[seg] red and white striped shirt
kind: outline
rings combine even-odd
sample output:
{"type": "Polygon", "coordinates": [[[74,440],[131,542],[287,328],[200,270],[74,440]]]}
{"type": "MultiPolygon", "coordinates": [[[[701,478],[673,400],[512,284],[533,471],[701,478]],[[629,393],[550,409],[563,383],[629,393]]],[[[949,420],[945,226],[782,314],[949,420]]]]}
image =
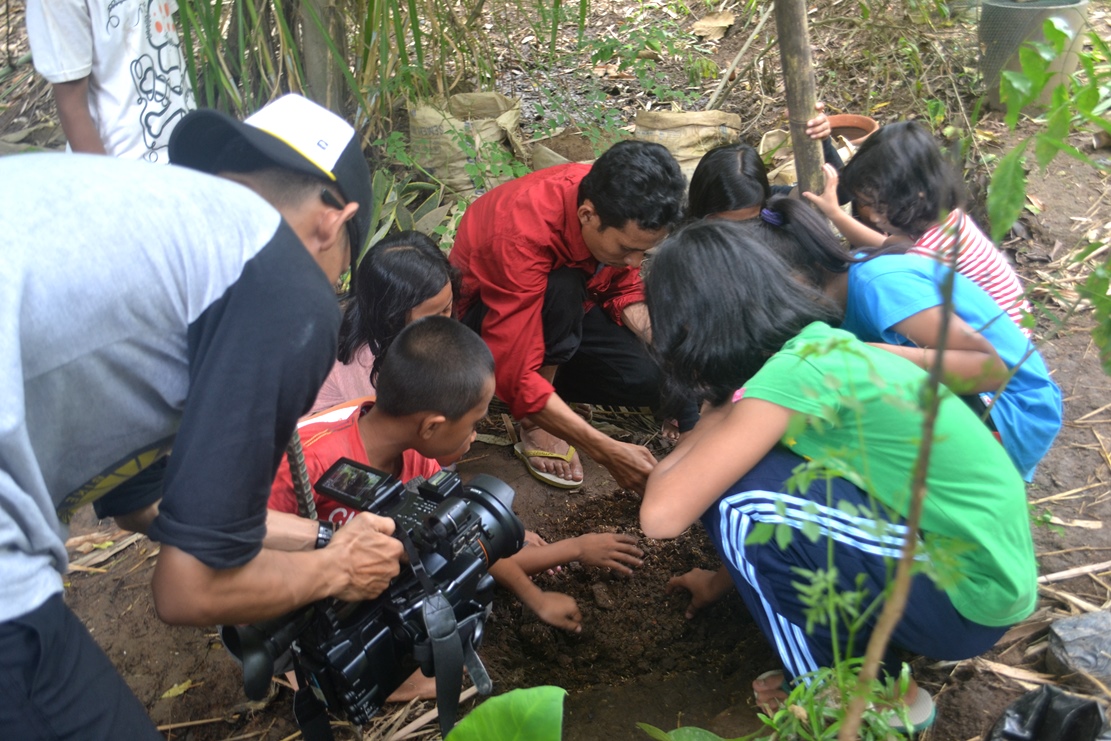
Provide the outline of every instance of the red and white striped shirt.
{"type": "Polygon", "coordinates": [[[956,271],[971,280],[988,293],[1020,328],[1027,337],[1031,337],[1031,331],[1022,325],[1024,315],[1030,312],[1030,306],[1024,297],[1024,290],[1020,279],[998,249],[988,239],[970,217],[958,209],[954,209],[944,223],[936,225],[924,234],[907,253],[932,257],[950,264],[952,260],[951,250],[954,236],[958,235],[958,249],[956,257],[956,271]]]}

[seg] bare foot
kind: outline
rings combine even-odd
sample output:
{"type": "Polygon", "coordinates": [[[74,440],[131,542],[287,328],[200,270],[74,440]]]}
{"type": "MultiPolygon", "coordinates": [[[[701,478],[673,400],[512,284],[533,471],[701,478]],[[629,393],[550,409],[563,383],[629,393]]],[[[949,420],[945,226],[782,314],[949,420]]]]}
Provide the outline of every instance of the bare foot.
{"type": "Polygon", "coordinates": [[[661,437],[665,440],[672,442],[677,442],[680,438],[680,434],[677,420],[673,419],[669,419],[664,421],[661,427],[661,437]]]}
{"type": "MultiPolygon", "coordinates": [[[[529,464],[538,471],[554,475],[569,482],[581,482],[583,478],[583,469],[577,450],[569,462],[558,458],[538,457],[528,457],[529,464]]],[[[522,424],[520,436],[525,448],[529,450],[541,450],[562,455],[568,451],[569,447],[568,443],[538,427],[528,427],[522,424]]]]}
{"type": "Polygon", "coordinates": [[[418,669],[387,698],[385,702],[398,703],[408,702],[414,699],[436,699],[435,677],[427,677],[418,669]]]}

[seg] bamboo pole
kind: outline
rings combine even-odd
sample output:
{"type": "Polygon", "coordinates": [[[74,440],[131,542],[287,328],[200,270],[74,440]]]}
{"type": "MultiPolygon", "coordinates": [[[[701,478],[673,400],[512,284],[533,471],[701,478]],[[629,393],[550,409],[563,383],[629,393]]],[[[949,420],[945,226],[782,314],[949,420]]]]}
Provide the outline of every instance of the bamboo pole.
{"type": "Polygon", "coordinates": [[[817,100],[815,80],[812,65],[805,0],[775,0],[775,11],[777,31],[790,123],[789,127],[798,180],[799,192],[821,193],[824,187],[821,144],[806,135],[806,121],[813,116],[817,100]]]}

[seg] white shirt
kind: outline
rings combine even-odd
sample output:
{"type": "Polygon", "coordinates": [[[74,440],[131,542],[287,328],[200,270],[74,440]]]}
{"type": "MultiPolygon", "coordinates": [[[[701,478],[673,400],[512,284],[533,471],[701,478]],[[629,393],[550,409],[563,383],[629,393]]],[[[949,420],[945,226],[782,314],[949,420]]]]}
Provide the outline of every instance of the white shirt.
{"type": "Polygon", "coordinates": [[[52,83],[72,82],[89,76],[89,110],[107,152],[117,157],[167,163],[166,149],[172,129],[184,114],[196,107],[187,75],[174,15],[178,8],[176,0],[28,0],[26,10],[27,28],[36,70],[52,83]]]}

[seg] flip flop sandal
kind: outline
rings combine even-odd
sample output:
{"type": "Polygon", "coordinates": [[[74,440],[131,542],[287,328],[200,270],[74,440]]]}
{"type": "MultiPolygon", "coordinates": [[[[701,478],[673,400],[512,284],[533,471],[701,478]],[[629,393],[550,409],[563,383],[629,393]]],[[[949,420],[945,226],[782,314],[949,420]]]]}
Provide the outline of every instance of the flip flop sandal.
{"type": "Polygon", "coordinates": [[[570,462],[575,454],[575,447],[569,445],[568,450],[565,454],[558,454],[549,451],[526,449],[524,442],[518,442],[513,446],[515,455],[524,462],[528,471],[533,477],[542,482],[558,488],[571,490],[581,487],[583,483],[583,478],[576,481],[567,480],[550,473],[539,471],[529,461],[529,457],[552,458],[570,462]]]}
{"type": "MultiPolygon", "coordinates": [[[[774,698],[769,702],[761,703],[760,698],[760,692],[754,689],[754,699],[758,708],[765,714],[772,717],[783,705],[786,698],[774,698]],[[771,706],[774,701],[775,707],[771,706]]],[[[791,689],[782,670],[769,670],[761,674],[754,680],[753,684],[770,678],[778,675],[784,677],[779,688],[784,693],[789,696],[791,689]]]]}
{"type": "Polygon", "coordinates": [[[906,705],[907,717],[911,724],[909,728],[905,726],[900,718],[893,719],[890,724],[893,729],[914,734],[923,731],[928,728],[934,723],[936,716],[936,707],[931,695],[920,686],[914,702],[906,705]]]}

